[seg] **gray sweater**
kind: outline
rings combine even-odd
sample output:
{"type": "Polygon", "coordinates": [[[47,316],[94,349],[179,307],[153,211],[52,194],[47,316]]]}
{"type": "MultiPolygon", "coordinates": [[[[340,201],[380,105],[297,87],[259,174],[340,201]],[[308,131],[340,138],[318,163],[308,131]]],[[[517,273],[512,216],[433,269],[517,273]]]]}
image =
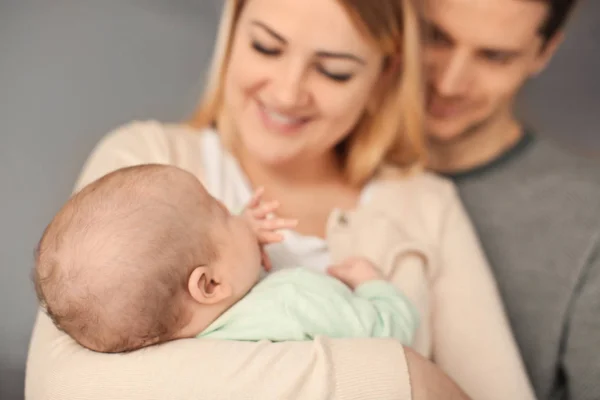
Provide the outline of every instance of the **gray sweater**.
{"type": "Polygon", "coordinates": [[[453,176],[491,264],[519,346],[538,397],[544,399],[600,400],[600,165],[568,154],[547,141],[527,134],[514,148],[487,166],[453,176]]]}

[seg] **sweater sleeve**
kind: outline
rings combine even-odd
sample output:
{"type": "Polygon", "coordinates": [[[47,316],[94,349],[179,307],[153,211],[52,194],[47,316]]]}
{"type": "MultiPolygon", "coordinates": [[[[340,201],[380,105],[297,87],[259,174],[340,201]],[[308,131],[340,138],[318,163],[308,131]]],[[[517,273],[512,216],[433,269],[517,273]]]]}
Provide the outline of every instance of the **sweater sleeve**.
{"type": "Polygon", "coordinates": [[[95,353],[81,347],[53,326],[49,318],[40,312],[34,329],[27,368],[26,395],[27,400],[95,400],[118,399],[138,400],[249,399],[263,400],[274,399],[390,399],[410,400],[410,389],[407,384],[407,370],[402,346],[397,341],[378,339],[335,339],[319,338],[311,342],[288,342],[282,343],[217,341],[193,339],[179,340],[126,354],[107,354],[95,353]]]}
{"type": "Polygon", "coordinates": [[[565,399],[572,400],[590,400],[600,398],[600,344],[600,233],[595,236],[587,261],[585,272],[580,276],[579,289],[572,300],[570,317],[565,334],[564,344],[561,356],[561,367],[566,376],[567,392],[565,399]]]}
{"type": "Polygon", "coordinates": [[[474,399],[487,400],[520,399],[524,400],[535,398],[508,322],[489,266],[462,205],[453,187],[449,199],[440,235],[439,271],[432,287],[432,333],[434,361],[444,370],[474,399]]]}
{"type": "MultiPolygon", "coordinates": [[[[410,399],[411,395],[406,358],[401,343],[390,339],[331,339],[321,338],[311,342],[283,343],[259,342],[255,343],[190,339],[175,341],[125,354],[100,354],[83,348],[54,326],[48,316],[39,311],[32,336],[28,356],[25,388],[27,400],[94,400],[117,399],[140,400],[161,399],[182,400],[205,399],[366,399],[410,399]]],[[[110,134],[101,141],[91,154],[76,185],[75,190],[111,171],[126,166],[147,163],[169,163],[184,167],[201,176],[198,152],[187,131],[178,142],[175,132],[166,132],[161,125],[154,123],[136,123],[110,134]]]]}

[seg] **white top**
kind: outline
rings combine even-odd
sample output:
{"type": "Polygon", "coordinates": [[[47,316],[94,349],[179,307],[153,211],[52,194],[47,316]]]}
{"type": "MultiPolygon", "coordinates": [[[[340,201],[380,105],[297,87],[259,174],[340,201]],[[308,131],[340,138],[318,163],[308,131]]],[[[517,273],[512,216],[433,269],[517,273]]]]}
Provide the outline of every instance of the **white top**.
{"type": "MultiPolygon", "coordinates": [[[[237,161],[224,147],[219,135],[213,130],[205,130],[200,137],[205,186],[211,195],[218,199],[233,212],[240,210],[250,201],[253,191],[250,182],[237,161]]],[[[283,268],[296,267],[304,267],[322,272],[331,264],[331,259],[326,241],[320,237],[304,235],[292,230],[281,230],[285,240],[279,243],[268,245],[266,249],[275,270],[283,268]]],[[[365,203],[368,199],[370,184],[365,186],[361,194],[360,203],[365,203]]]]}

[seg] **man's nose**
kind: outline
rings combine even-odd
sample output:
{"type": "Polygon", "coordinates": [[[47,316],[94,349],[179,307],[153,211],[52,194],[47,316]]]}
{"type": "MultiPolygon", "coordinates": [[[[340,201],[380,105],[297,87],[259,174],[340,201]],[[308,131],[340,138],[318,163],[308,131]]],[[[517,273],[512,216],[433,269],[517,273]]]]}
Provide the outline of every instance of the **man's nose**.
{"type": "Polygon", "coordinates": [[[468,89],[472,78],[470,68],[470,58],[468,54],[463,52],[455,51],[445,55],[441,55],[432,60],[430,66],[430,83],[439,95],[446,97],[453,97],[463,95],[468,89]]]}

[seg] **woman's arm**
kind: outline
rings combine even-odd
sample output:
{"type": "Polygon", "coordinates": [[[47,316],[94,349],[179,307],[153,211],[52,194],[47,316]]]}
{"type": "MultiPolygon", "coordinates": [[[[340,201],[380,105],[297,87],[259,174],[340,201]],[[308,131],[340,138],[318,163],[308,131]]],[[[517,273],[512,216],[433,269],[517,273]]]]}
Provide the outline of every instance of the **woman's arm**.
{"type": "Polygon", "coordinates": [[[314,400],[362,400],[367,399],[390,400],[469,400],[453,382],[431,363],[393,339],[318,339],[314,341],[280,343],[217,341],[198,339],[186,339],[144,349],[133,353],[120,355],[95,353],[81,347],[53,326],[49,318],[40,311],[33,334],[27,367],[25,396],[27,400],[105,400],[109,399],[150,400],[246,399],[251,400],[309,399],[314,400]]]}
{"type": "Polygon", "coordinates": [[[311,342],[289,342],[285,343],[216,341],[197,339],[180,340],[122,355],[95,353],[81,347],[53,326],[49,318],[40,312],[34,331],[27,368],[26,395],[27,400],[96,400],[119,399],[137,400],[248,399],[264,400],[273,399],[409,399],[410,391],[402,346],[395,341],[353,340],[332,340],[322,339],[311,342]]]}
{"type": "Polygon", "coordinates": [[[491,271],[468,218],[453,187],[444,214],[445,218],[440,235],[440,254],[438,275],[432,286],[432,315],[433,359],[444,370],[474,399],[535,399],[503,308],[491,271]]]}
{"type": "MultiPolygon", "coordinates": [[[[372,339],[321,339],[310,342],[289,343],[210,341],[196,339],[180,340],[126,354],[100,354],[84,349],[55,327],[44,313],[40,311],[33,331],[27,363],[26,396],[27,400],[87,400],[126,399],[131,400],[168,399],[172,400],[217,399],[367,399],[411,399],[411,387],[408,374],[410,369],[414,400],[429,399],[462,399],[461,393],[442,373],[412,352],[405,353],[401,344],[394,340],[372,339]]],[[[200,176],[201,167],[194,136],[189,132],[166,132],[161,125],[154,123],[138,123],[126,127],[108,136],[98,145],[89,158],[77,184],[76,190],[109,172],[122,167],[147,163],[167,163],[182,166],[200,176]]]]}

